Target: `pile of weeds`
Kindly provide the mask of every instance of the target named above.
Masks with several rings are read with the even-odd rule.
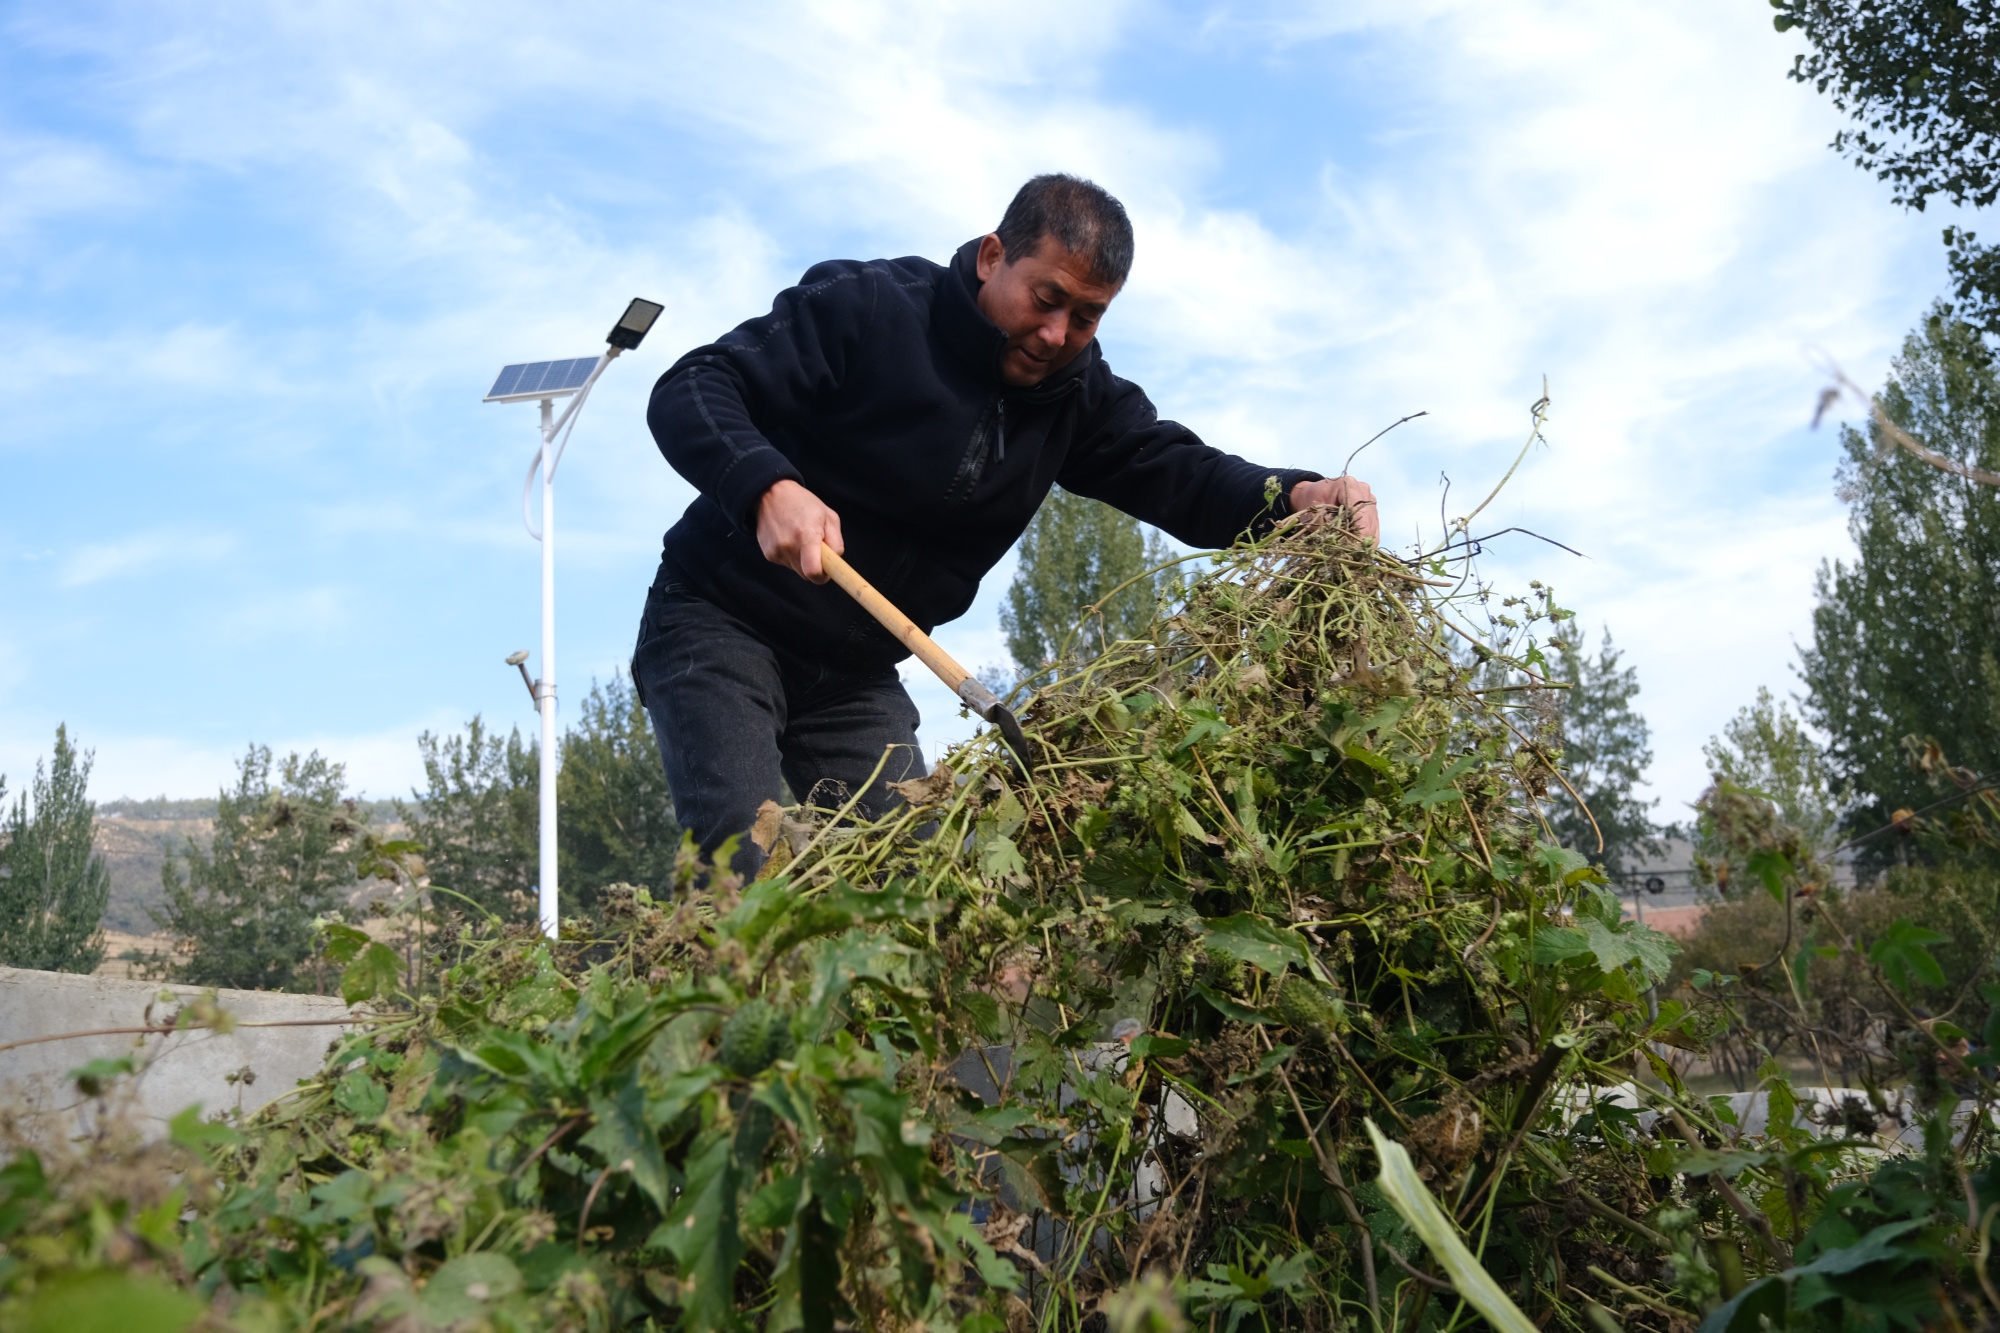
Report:
[[[1718,1196],[1687,1200],[1668,1154],[1598,1090],[1663,1066],[1647,1043],[1690,1040],[1687,1015],[1645,999],[1669,963],[1664,937],[1627,922],[1582,855],[1553,845],[1539,809],[1563,780],[1535,702],[1547,685],[1534,636],[1565,615],[1541,589],[1500,606],[1455,563],[1399,561],[1308,515],[1214,559],[1171,615],[1023,695],[1029,772],[986,738],[959,748],[879,823],[773,808],[753,835],[772,853],[750,883],[684,857],[673,893],[609,892],[603,931],[556,944],[490,927],[462,927],[416,994],[399,993],[395,954],[355,931],[336,939],[351,997],[377,997],[381,1018],[337,1044],[323,1077],[240,1124],[179,1120],[171,1140],[144,1148],[167,1186],[129,1202],[93,1185],[114,1142],[16,1154],[0,1179],[0,1324],[35,1329],[150,1293],[193,1293],[205,1328],[316,1328],[1051,1329],[1101,1326],[1448,1328],[1473,1318],[1375,1179],[1368,1121],[1408,1147],[1432,1193],[1500,1287],[1541,1326],[1684,1327],[1718,1296],[1705,1246],[1733,1224]],[[1481,693],[1497,656],[1517,688]]]

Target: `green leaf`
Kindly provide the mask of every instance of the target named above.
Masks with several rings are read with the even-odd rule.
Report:
[[[369,1216],[374,1207],[376,1182],[364,1171],[358,1168],[349,1168],[330,1180],[313,1186],[309,1194],[316,1205],[308,1219],[316,1224],[327,1219],[342,1223]]]
[[[993,996],[977,991],[969,991],[955,996],[955,1004],[970,1021],[978,1034],[989,1039],[996,1040],[1005,1034],[998,1003]]]
[[[1928,950],[1928,946],[1948,941],[1948,935],[1933,929],[1916,925],[1905,919],[1897,919],[1876,941],[1869,951],[1869,960],[1880,967],[1889,981],[1899,989],[1907,991],[1917,982],[1934,987],[1945,985],[1945,976],[1942,968]]]
[[[910,886],[895,880],[879,888],[858,888],[843,878],[836,881],[819,899],[820,904],[846,914],[858,922],[902,922],[932,918],[941,914],[945,908],[938,900],[921,892],[912,892]],[[1012,830],[1002,828],[1011,836]]]
[[[819,1199],[815,1198],[808,1201],[799,1218],[797,1231],[800,1311],[803,1333],[833,1333],[837,1320],[848,1309],[839,1292],[841,1273],[838,1230],[824,1217]]]
[[[336,964],[347,964],[373,941],[365,932],[353,926],[334,920],[321,920],[316,927],[326,942],[324,946],[327,959]]]
[[[809,996],[809,1006],[816,1016],[823,1016],[830,1005],[843,996],[858,979],[867,977],[894,982],[896,967],[911,953],[908,948],[884,937],[855,930],[821,947],[816,962],[814,980]]]
[[[956,1132],[988,1146],[997,1147],[1006,1140],[1017,1135],[1023,1128],[1041,1125],[1039,1117],[1032,1111],[1020,1106],[1005,1106],[984,1109],[973,1114],[967,1122],[957,1128]]]
[[[1288,1044],[1278,1043],[1265,1053],[1251,1072],[1231,1075],[1227,1081],[1232,1085],[1251,1080],[1261,1080],[1293,1054],[1296,1048]]]
[[[118,1057],[98,1057],[68,1072],[68,1076],[75,1084],[81,1094],[87,1097],[101,1096],[107,1086],[118,1078],[134,1073],[135,1065],[132,1056]]]
[[[1221,739],[1229,734],[1231,727],[1223,722],[1215,708],[1207,703],[1195,702],[1188,705],[1183,711],[1183,715],[1191,719],[1191,724],[1180,742],[1171,753],[1178,755],[1195,748],[1205,741]]]
[[[614,1076],[636,1061],[663,1027],[676,1016],[691,1007],[709,1002],[703,994],[684,994],[657,996],[652,1002],[629,1010],[615,1019],[606,1027],[595,1029],[585,1038],[588,1049],[577,1069],[577,1080],[586,1086]]]
[[[984,840],[979,850],[979,864],[982,877],[990,881],[1026,881],[1028,868],[1015,843],[1008,837],[995,834]]]
[[[61,1273],[42,1283],[11,1326],[18,1333],[184,1333],[202,1314],[205,1306],[201,1300],[158,1279],[109,1269],[95,1269],[79,1272]]]
[[[551,1289],[568,1274],[589,1272],[590,1261],[570,1243],[552,1240],[543,1242],[519,1256],[518,1263],[527,1291],[538,1293]]]
[[[1624,922],[1615,928],[1594,917],[1585,916],[1575,926],[1542,928],[1535,935],[1534,962],[1545,965],[1570,961],[1588,956],[1606,975],[1637,962],[1649,983],[1656,983],[1667,975],[1678,946],[1660,931],[1636,922]]]
[[[1809,1274],[1838,1275],[1872,1264],[1890,1260],[1922,1257],[1925,1251],[1919,1243],[1905,1246],[1894,1243],[1907,1234],[1926,1225],[1928,1218],[1904,1218],[1878,1226],[1852,1245],[1824,1251],[1807,1264],[1790,1270],[1782,1276],[1790,1280]]]
[[[394,951],[383,943],[371,941],[343,971],[340,984],[343,999],[351,1005],[394,993],[400,978],[401,963]]]
[[[1535,849],[1535,858],[1548,872],[1551,879],[1566,886],[1573,885],[1595,874],[1595,869],[1587,858],[1571,848],[1544,844]]]
[[[366,1123],[375,1121],[387,1108],[387,1092],[364,1068],[348,1072],[335,1086],[333,1098],[335,1104],[357,1120]]]
[[[1394,1209],[1427,1246],[1459,1294],[1501,1333],[1539,1333],[1534,1326],[1468,1249],[1420,1179],[1404,1147],[1384,1137],[1371,1119],[1363,1121],[1380,1159],[1381,1169],[1377,1184]]]
[[[1544,927],[1535,933],[1533,959],[1539,965],[1557,964],[1590,954],[1592,950],[1589,939],[1580,928],[1572,927]]]
[[[0,1242],[19,1231],[38,1210],[33,1205],[48,1201],[51,1196],[45,1171],[39,1155],[31,1149],[23,1149],[0,1170]]]
[[[1272,1021],[1271,1016],[1262,1011],[1252,1008],[1231,997],[1227,996],[1200,982],[1195,982],[1193,988],[1200,996],[1225,1017],[1240,1022],[1255,1024],[1265,1024]]]
[[[1759,879],[1775,901],[1783,902],[1785,896],[1784,879],[1793,873],[1793,868],[1788,858],[1775,851],[1761,850],[1750,855],[1747,862],[1748,871]]]
[[[419,1307],[426,1320],[434,1325],[457,1325],[480,1319],[490,1304],[520,1292],[523,1284],[521,1273],[508,1258],[498,1253],[480,1252],[460,1256],[447,1262],[430,1277],[419,1298]]]
[[[1274,975],[1288,966],[1308,967],[1308,957],[1303,941],[1294,931],[1274,925],[1268,919],[1253,913],[1241,913],[1206,922],[1204,941],[1208,948],[1252,964]]]
[[[1130,1049],[1132,1059],[1171,1059],[1186,1054],[1192,1044],[1186,1039],[1166,1037],[1148,1033],[1142,1033],[1133,1039]]]
[[[1360,725],[1359,730],[1365,733],[1373,733],[1395,726],[1408,711],[1413,703],[1409,698],[1394,698],[1385,702],[1364,720]]]
[[[635,1184],[663,1215],[668,1209],[670,1192],[666,1166],[658,1137],[647,1122],[645,1096],[636,1076],[629,1076],[615,1095],[593,1095],[588,1103],[595,1123],[579,1142],[597,1152],[607,1166],[629,1171]]]
[[[1923,1251],[1919,1245],[1902,1246],[1894,1242],[1926,1224],[1926,1218],[1907,1218],[1877,1227],[1854,1244],[1820,1252],[1811,1262],[1753,1283],[1732,1300],[1712,1312],[1700,1327],[1700,1333],[1753,1333],[1767,1326],[1783,1327],[1788,1294],[1796,1287],[1817,1285],[1807,1280],[1850,1273],[1870,1265],[1922,1257]]]
[[[168,1128],[171,1141],[178,1146],[205,1156],[210,1147],[231,1145],[241,1141],[241,1134],[227,1125],[204,1121],[201,1116],[201,1106],[197,1104],[184,1109],[169,1120]]]
[[[1758,1333],[1763,1329],[1784,1327],[1787,1287],[1777,1276],[1766,1276],[1752,1283],[1727,1302],[1709,1314],[1699,1328],[1698,1333]]]
[[[746,1229],[780,1229],[791,1225],[798,1209],[805,1181],[803,1174],[791,1172],[779,1176],[752,1195],[742,1214],[742,1222]]]
[[[1214,843],[1218,841],[1184,805],[1177,803],[1173,806],[1175,827],[1181,836],[1197,841]]]
[[[779,879],[755,881],[745,892],[740,902],[719,924],[719,933],[736,940],[749,949],[755,949],[777,924],[802,905],[787,881]]]
[[[1403,805],[1429,809],[1439,804],[1462,799],[1462,795],[1455,787],[1456,780],[1473,766],[1476,756],[1466,755],[1445,767],[1446,748],[1441,746],[1419,769],[1410,789],[1406,790],[1401,799]]]
[[[737,1326],[734,1281],[744,1250],[738,1219],[738,1195],[741,1188],[731,1134],[710,1129],[687,1160],[687,1184],[667,1218],[653,1234],[653,1242],[667,1247],[678,1260],[684,1314],[681,1327],[691,1331],[723,1330]]]
[[[1656,929],[1638,922],[1625,922],[1614,928],[1594,918],[1585,918],[1581,927],[1600,970],[1608,974],[1630,963],[1637,963],[1649,982],[1656,984],[1667,976],[1679,946],[1672,939]]]
[[[1341,751],[1344,756],[1362,764],[1384,775],[1393,775],[1394,767],[1387,759],[1371,750],[1358,740],[1342,746]]]
[[[1679,1171],[1691,1176],[1719,1175],[1726,1179],[1733,1178],[1750,1167],[1766,1165],[1771,1159],[1770,1153],[1745,1150],[1716,1150],[1703,1148],[1691,1151],[1681,1156],[1677,1164]]]

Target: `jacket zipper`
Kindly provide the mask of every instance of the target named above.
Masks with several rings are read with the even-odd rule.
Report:
[[[975,426],[970,446],[945,497],[946,504],[965,503],[989,467],[1004,462],[1006,446],[1005,431],[1005,399],[997,398],[990,416],[984,411]]]

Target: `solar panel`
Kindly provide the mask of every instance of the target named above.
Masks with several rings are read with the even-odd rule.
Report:
[[[560,396],[576,392],[588,378],[599,358],[593,356],[573,359],[511,364],[504,367],[483,401],[503,401]]]

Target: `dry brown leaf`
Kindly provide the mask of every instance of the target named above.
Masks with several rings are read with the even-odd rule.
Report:
[[[949,798],[955,789],[955,776],[949,765],[939,764],[928,776],[897,782],[891,782],[886,785],[913,806],[940,804]]]
[[[750,839],[759,850],[768,854],[776,844],[781,829],[783,818],[782,809],[775,800],[766,799],[760,806],[750,832]]]

